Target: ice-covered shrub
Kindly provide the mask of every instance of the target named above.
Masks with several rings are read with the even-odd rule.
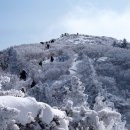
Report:
[[[51,95],[50,97],[50,95],[51,91],[48,85],[49,84],[42,84],[40,81],[36,86],[32,88],[28,91],[28,95],[35,97],[37,101],[46,102],[46,103],[50,102]]]
[[[6,76],[0,76],[0,89],[2,89],[3,84],[6,84],[10,82],[10,77]]]
[[[62,75],[63,71],[57,68],[55,68],[47,70],[45,74],[45,78],[48,80],[52,80],[57,79],[61,76],[59,75]]]
[[[18,115],[19,111],[18,110],[14,108],[8,107],[5,106],[0,103],[0,129],[2,130],[6,130],[8,126],[9,125],[10,125],[13,119]],[[17,128],[16,130],[18,130]]]
[[[96,99],[96,104],[94,106],[94,110],[92,110],[88,107],[83,106],[83,105],[76,107],[73,106],[73,101],[68,100],[65,107],[63,107],[61,108],[65,111],[69,118],[68,119],[70,120],[69,127],[70,130],[81,129],[86,130],[126,130],[125,125],[125,121],[124,123],[121,119],[121,114],[117,112],[109,106],[113,105],[110,103],[103,103],[102,99],[103,99],[102,97],[98,96]]]
[[[68,80],[67,78],[65,81],[60,81],[60,80],[53,83],[51,87],[48,89],[48,93],[46,95],[48,94],[49,101],[48,103],[55,106],[55,105],[58,106],[62,105],[64,101],[65,103],[68,99],[71,100],[73,99],[74,105],[75,106],[86,104],[87,96],[87,95],[83,93],[85,89],[85,88],[79,78],[75,76],[72,77],[72,78]]]
[[[10,89],[11,90],[2,91],[4,90],[0,91],[0,96],[11,96],[20,97],[24,97],[25,94],[20,90]]]
[[[86,103],[87,99],[87,95],[85,94],[84,93],[85,88],[79,78],[75,76],[74,75],[71,79],[71,88],[69,89],[68,90],[66,97],[64,100],[64,102],[68,100],[72,100],[73,101],[73,105],[76,106],[83,105],[87,105],[87,101]]]
[[[95,59],[93,58],[97,59],[104,56],[106,52],[110,49],[110,47],[102,45],[98,46],[100,45],[93,45],[95,46],[89,45],[87,45],[83,50],[82,52],[89,57],[93,59]]]

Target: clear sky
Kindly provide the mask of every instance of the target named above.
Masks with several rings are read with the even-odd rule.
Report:
[[[36,43],[42,41],[48,40],[52,38],[59,37],[61,33],[67,32],[70,33],[77,33],[77,32],[85,34],[98,35],[111,36],[120,39],[125,38],[130,42],[130,0],[0,0],[0,50],[8,47],[14,45],[32,43]]]

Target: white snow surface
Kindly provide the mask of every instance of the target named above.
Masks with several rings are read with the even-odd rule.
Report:
[[[46,122],[44,123],[49,124],[52,120],[54,116],[54,114],[51,107],[48,105],[44,103],[40,102],[38,104],[45,110],[41,112],[43,113],[41,114],[42,118],[41,116],[43,122]]]
[[[107,60],[109,58],[107,57],[101,57],[96,61],[100,62],[103,62]]]
[[[72,65],[69,70],[70,72],[70,74],[74,75],[72,74],[76,74],[77,69],[77,65],[81,62],[83,62],[79,60],[79,62],[77,59],[78,55],[76,54],[75,53],[74,58],[72,64]]]
[[[41,118],[43,122],[44,123],[48,124],[53,120],[54,116],[58,116],[60,119],[60,123],[61,121],[59,128],[63,128],[64,130],[68,130],[68,123],[65,119],[66,116],[65,113],[57,109],[55,109],[46,104],[41,102],[37,102],[34,98],[30,97],[24,97],[26,98],[21,97],[7,96],[1,96],[0,99],[0,104],[4,106],[5,107],[10,108],[14,108],[19,111],[18,114],[15,119],[17,123],[22,123],[20,124],[27,125],[25,124],[29,123],[34,120],[34,118],[38,115],[40,111],[42,111],[40,117],[41,115]],[[30,115],[31,117],[32,120],[30,120]]]
[[[30,121],[28,119],[28,113],[31,112],[32,116],[35,117],[36,117],[40,109],[40,107],[37,103],[35,99],[30,97],[24,98],[20,97],[8,96],[1,96],[0,99],[0,104],[1,104],[6,107],[14,108],[18,110],[19,110],[19,112],[16,118],[17,122],[22,124],[25,125],[26,123],[30,123]]]

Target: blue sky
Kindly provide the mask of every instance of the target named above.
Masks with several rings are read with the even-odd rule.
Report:
[[[65,32],[72,33],[77,33],[77,32],[86,34],[97,35],[111,36],[120,39],[125,38],[130,41],[130,0],[0,0],[0,50],[15,45],[31,43],[36,43],[42,41],[48,40],[52,38],[59,37],[60,34]]]

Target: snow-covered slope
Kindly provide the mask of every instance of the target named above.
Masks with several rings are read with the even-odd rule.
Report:
[[[52,106],[56,106],[60,108],[65,105],[66,101],[70,98],[73,102],[75,107],[79,106],[78,102],[82,101],[82,96],[78,93],[70,93],[74,90],[72,88],[74,85],[76,89],[78,84],[81,92],[81,90],[87,94],[86,99],[90,108],[94,109],[95,98],[99,95],[103,96],[105,101],[112,102],[111,107],[115,109],[121,113],[124,120],[125,118],[127,122],[127,126],[130,130],[129,122],[130,116],[130,104],[129,106],[130,99],[130,89],[129,85],[130,69],[130,45],[127,43],[124,47],[123,41],[118,40],[113,38],[102,36],[103,37],[85,35],[75,34],[65,34],[59,38],[48,41],[43,43],[39,43],[17,46],[9,48],[5,50],[0,53],[0,88],[2,92],[6,90],[6,94],[11,89],[21,90],[24,91],[26,96],[30,96],[35,97],[38,102],[43,102],[47,103]],[[26,73],[23,80],[21,75],[24,69]],[[81,82],[82,86],[80,83],[75,84],[77,80]],[[75,94],[80,97],[77,99],[75,98]],[[74,76],[78,77],[76,79],[72,78]],[[49,48],[46,46],[49,45]],[[52,57],[54,60],[53,62]]]

